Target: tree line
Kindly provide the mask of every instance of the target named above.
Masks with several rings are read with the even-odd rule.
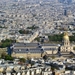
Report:
[[[50,42],[51,41],[57,42],[57,41],[61,42],[63,39],[63,34],[56,34],[54,35],[49,35],[48,37]],[[69,36],[69,38],[71,42],[74,41],[75,43],[75,34],[71,35],[73,36]]]

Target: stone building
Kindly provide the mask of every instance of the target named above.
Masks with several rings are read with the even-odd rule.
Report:
[[[65,32],[63,38],[63,40],[61,48],[61,52],[69,52],[73,51],[73,47],[70,43],[69,37],[67,32]]]
[[[73,55],[74,55],[75,51],[74,53],[73,47],[75,47],[71,45],[70,42],[69,37],[67,32],[64,32],[63,41],[62,39],[62,44],[60,46],[57,44],[53,44],[43,43],[45,44],[37,43],[17,43],[13,44],[12,49],[10,49],[12,52],[11,56],[12,55],[13,57],[22,58],[29,58],[27,57],[34,58],[39,58],[45,56],[43,55],[54,56],[58,56],[56,57],[62,56],[67,57]]]
[[[10,54],[14,57],[21,58],[30,58],[28,57],[33,58],[39,58],[45,56],[43,55],[51,54],[49,55],[56,54],[58,51],[58,46],[56,45],[47,44],[33,43],[17,43],[13,44],[14,45],[10,48],[13,48],[9,50],[13,51],[11,53],[13,54]]]
[[[63,57],[64,55],[67,56],[67,55],[70,56],[72,52],[73,53],[74,53],[73,46],[70,42],[69,37],[67,32],[64,32],[63,40],[62,41],[62,45],[60,47],[60,52]]]

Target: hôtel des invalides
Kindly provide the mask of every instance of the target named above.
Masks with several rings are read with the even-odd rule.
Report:
[[[61,44],[57,45],[59,44],[55,44],[43,43],[45,44],[37,43],[15,43],[10,47],[9,51],[13,57],[20,58],[29,58],[27,57],[34,58],[40,58],[44,56],[45,55],[49,56],[62,57],[60,56],[64,57],[73,56],[75,55],[75,51],[72,49],[74,49],[74,45],[70,43],[69,37],[67,32],[64,32],[63,38]]]

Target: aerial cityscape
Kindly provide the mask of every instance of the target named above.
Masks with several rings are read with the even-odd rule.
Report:
[[[75,75],[75,0],[0,0],[0,75]]]

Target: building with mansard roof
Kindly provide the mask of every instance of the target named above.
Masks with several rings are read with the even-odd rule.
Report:
[[[39,58],[45,56],[43,55],[52,54],[56,54],[58,51],[58,46],[56,45],[47,44],[33,43],[17,43],[13,44],[10,50],[12,51],[11,54],[13,57],[17,57],[17,58],[21,57],[26,58],[30,57],[31,58]]]
[[[43,43],[45,44],[37,43],[17,43],[13,44],[11,48],[8,50],[11,50],[11,55],[14,57],[21,58],[19,57],[24,58],[29,58],[27,57],[34,58],[39,58],[45,56],[43,55],[54,56],[60,57],[58,56],[68,57],[75,54],[74,50],[73,49],[74,46],[70,44],[70,42],[69,37],[67,32],[64,32],[63,41],[62,39],[62,44],[61,45],[55,44],[51,44]]]

